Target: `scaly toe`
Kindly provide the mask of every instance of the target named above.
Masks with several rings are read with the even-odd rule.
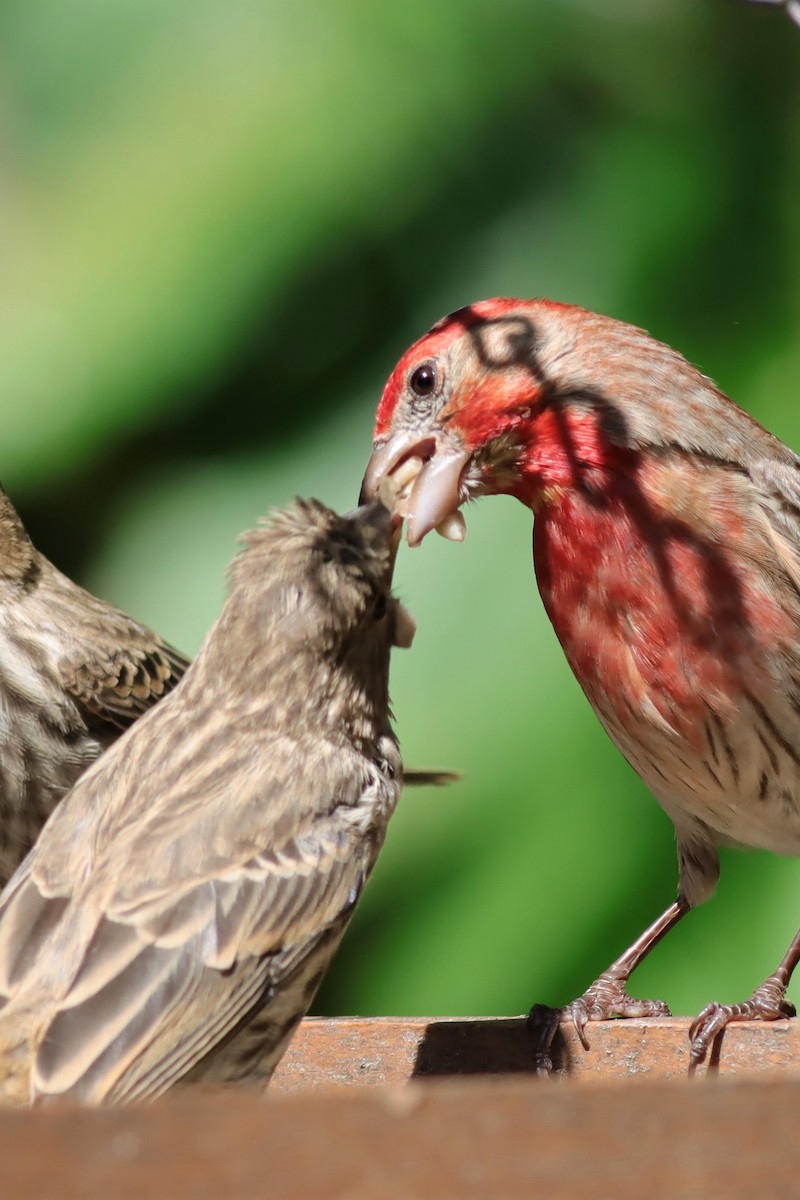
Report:
[[[795,1006],[784,998],[781,989],[768,982],[757,989],[749,1000],[739,1004],[725,1005],[714,1002],[708,1003],[692,1023],[689,1030],[690,1050],[690,1069],[699,1065],[704,1061],[713,1042],[730,1023],[753,1020],[770,1021],[790,1018],[796,1015]]]
[[[721,1004],[711,1001],[701,1012],[692,1023],[689,1030],[690,1050],[690,1068],[698,1067],[705,1060],[710,1046],[732,1017]]]
[[[612,1010],[608,1012],[606,1016],[592,1019],[607,1019],[611,1017],[619,1017],[625,1019],[652,1017],[670,1016],[671,1012],[668,1005],[664,1001],[652,999],[639,999],[622,992],[615,998]]]
[[[555,1034],[561,1021],[570,1020],[585,1051],[590,1051],[590,1043],[585,1031],[589,1023],[618,1017],[623,1019],[666,1016],[670,1016],[670,1010],[664,1001],[634,998],[627,994],[619,981],[609,976],[601,976],[583,995],[560,1010],[536,1003],[531,1009],[526,1023],[532,1043],[534,1068],[537,1074],[543,1076],[552,1074],[553,1068],[551,1049]]]
[[[574,1004],[582,1006],[586,1013],[586,1019],[590,1021],[606,1020],[615,1017],[626,1019],[671,1015],[669,1008],[663,1001],[637,998],[630,996],[623,988],[622,984],[611,976],[600,976]]]

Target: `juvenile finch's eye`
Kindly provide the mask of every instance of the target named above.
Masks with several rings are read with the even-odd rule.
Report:
[[[438,380],[436,365],[432,362],[426,362],[415,368],[409,379],[409,385],[411,389],[418,397],[425,398],[433,394],[436,388]]]

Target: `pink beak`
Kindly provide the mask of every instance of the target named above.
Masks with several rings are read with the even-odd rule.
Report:
[[[429,433],[403,430],[389,437],[387,441],[376,447],[367,465],[361,492],[361,503],[379,498],[391,511],[407,520],[407,539],[410,546],[417,546],[429,532],[457,512],[466,497],[461,486],[462,473],[471,456],[471,451],[466,449],[453,437],[440,431]]]

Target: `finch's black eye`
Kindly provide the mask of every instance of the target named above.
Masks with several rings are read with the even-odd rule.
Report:
[[[373,612],[373,618],[378,621],[382,620],[386,614],[388,605],[387,602],[387,598],[385,594],[381,594],[377,600]]]
[[[410,376],[409,381],[410,388],[414,394],[421,398],[426,398],[433,394],[437,387],[438,379],[436,364],[430,360],[417,366]]]

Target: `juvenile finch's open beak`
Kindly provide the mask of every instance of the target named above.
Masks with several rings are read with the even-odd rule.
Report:
[[[426,435],[413,431],[401,431],[375,449],[368,463],[362,486],[360,503],[380,499],[392,512],[407,520],[407,538],[409,545],[416,547],[433,528],[448,540],[463,541],[467,530],[459,507],[466,497],[461,488],[462,473],[472,454],[457,440],[442,432]]]
[[[390,587],[397,553],[401,538],[403,520],[379,499],[373,500],[366,499],[363,490],[357,508],[346,514],[348,518],[374,530],[382,540],[389,538],[389,556],[387,566],[386,585]],[[416,630],[416,621],[408,609],[393,596],[394,626],[392,645],[399,648],[409,648],[412,644]]]
[[[402,528],[402,516],[397,513],[378,496],[367,496],[363,485],[357,508],[347,513],[346,517],[374,528],[381,538],[389,538],[389,573],[388,582],[390,583],[401,538]]]

